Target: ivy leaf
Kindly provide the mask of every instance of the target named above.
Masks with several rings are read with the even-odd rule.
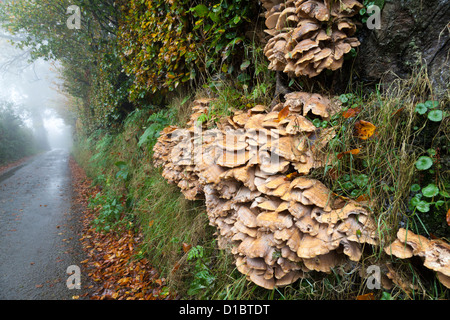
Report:
[[[204,17],[209,14],[209,10],[205,5],[201,4],[195,7],[190,9],[190,11],[194,11],[199,17]]]
[[[220,18],[218,14],[214,12],[210,12],[208,15],[208,16],[212,21],[216,23],[220,22]]]

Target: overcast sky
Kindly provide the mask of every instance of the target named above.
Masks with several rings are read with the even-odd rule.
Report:
[[[55,89],[58,83],[58,79],[55,67],[52,63],[40,59],[31,64],[28,62],[29,54],[24,50],[16,49],[5,37],[5,31],[0,29],[0,99],[14,102],[15,104],[40,110],[48,133],[50,145],[54,148],[66,147],[70,147],[71,143],[67,140],[70,135],[70,128],[64,124],[63,120],[57,116],[56,112],[48,108],[57,101],[64,101]]]

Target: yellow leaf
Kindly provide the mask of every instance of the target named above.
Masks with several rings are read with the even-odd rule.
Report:
[[[283,108],[278,114],[278,120],[279,122],[286,118],[289,114],[289,106],[287,106]]]
[[[376,126],[371,123],[367,121],[361,120],[360,120],[355,123],[355,129],[356,133],[355,135],[359,138],[363,140],[366,140],[372,136],[375,132]]]

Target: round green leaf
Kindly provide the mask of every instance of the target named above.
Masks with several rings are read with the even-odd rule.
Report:
[[[342,103],[344,103],[348,102],[348,97],[344,94],[342,94],[339,98]]]
[[[420,189],[420,185],[416,184],[413,184],[410,189],[412,192],[418,192],[421,188]]]
[[[436,185],[432,184],[429,184],[429,185],[422,189],[422,193],[425,197],[429,197],[430,198],[435,196],[439,193],[439,189]]]
[[[348,190],[352,189],[356,186],[351,182],[349,181],[342,184],[343,189],[344,188]]]
[[[361,175],[354,176],[352,180],[353,182],[361,188],[367,185],[369,181],[369,177],[368,176],[364,174],[359,174]]]
[[[427,156],[422,156],[418,158],[418,159],[415,163],[416,168],[419,170],[426,170],[430,168],[432,166],[433,162],[431,158]]]
[[[438,200],[437,202],[436,200],[435,207],[438,208],[446,203],[445,202],[444,200]]]
[[[431,109],[435,108],[439,106],[439,102],[437,101],[426,101],[425,104],[426,107],[430,109]]]
[[[420,103],[416,105],[415,112],[416,112],[423,115],[424,114],[426,113],[428,109],[424,103]]]
[[[439,122],[442,121],[443,117],[443,111],[441,110],[433,110],[428,113],[428,119],[435,122]]]
[[[430,208],[430,204],[428,202],[424,201],[420,201],[417,205],[416,207],[419,211],[424,213],[429,212]]]
[[[312,122],[314,126],[319,127],[321,126],[322,122],[320,119],[317,118],[312,121]]]
[[[447,191],[442,190],[438,193],[443,197],[448,198],[450,198],[450,195]]]
[[[414,207],[416,207],[419,203],[421,200],[415,197],[414,197],[410,200],[410,204]]]

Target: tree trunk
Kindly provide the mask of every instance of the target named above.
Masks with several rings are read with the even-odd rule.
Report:
[[[398,76],[403,78],[408,76],[415,67],[427,66],[429,75],[433,88],[433,92],[436,98],[442,97],[450,87],[450,4],[450,0],[387,0],[381,13],[381,29],[369,30],[365,28],[360,34],[361,45],[355,67],[357,72],[362,79],[377,81],[384,79],[383,83],[388,83]]]

